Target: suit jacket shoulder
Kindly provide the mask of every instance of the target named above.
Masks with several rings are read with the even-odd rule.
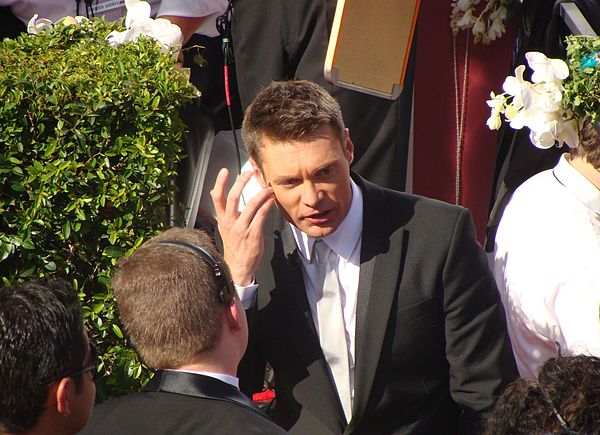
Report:
[[[159,371],[144,389],[139,393],[118,398],[98,405],[94,408],[91,420],[82,433],[87,434],[105,434],[109,433],[132,434],[179,434],[183,435],[194,434],[270,434],[277,435],[287,433],[272,422],[258,410],[246,404],[250,400],[243,397],[237,400],[236,395],[243,395],[235,388],[216,379],[189,373]]]

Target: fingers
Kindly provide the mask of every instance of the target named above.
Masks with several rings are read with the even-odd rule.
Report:
[[[228,177],[228,171],[226,168],[222,168],[219,172],[215,181],[213,188],[210,193],[217,216],[218,217],[225,213],[225,190]]]
[[[270,208],[274,201],[274,196],[272,187],[269,186],[262,189],[252,197],[252,198],[246,205],[244,209],[239,216],[239,221],[245,225],[249,226],[254,223],[255,219],[260,218],[263,222],[270,209]]]
[[[237,212],[240,198],[244,188],[252,176],[252,171],[246,171],[239,175],[228,194],[226,196],[226,187],[229,174],[228,170],[226,168],[222,168],[219,172],[216,179],[215,184],[210,192],[211,197],[214,205],[216,214],[218,219],[228,213],[233,216],[237,216]]]
[[[252,177],[253,173],[250,171],[245,171],[238,176],[227,196],[226,205],[226,210],[237,213],[239,209],[239,204],[241,195],[245,187],[248,182]]]

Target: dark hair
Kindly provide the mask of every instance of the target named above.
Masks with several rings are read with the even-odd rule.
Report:
[[[593,124],[590,117],[584,119],[579,131],[579,145],[577,148],[573,148],[570,152],[572,155],[585,157],[590,164],[592,164],[595,169],[600,170],[600,135],[599,131],[600,127],[600,123]]]
[[[198,354],[212,349],[220,337],[220,317],[223,311],[223,303],[218,297],[224,281],[232,287],[229,270],[207,234],[199,230],[180,228],[172,228],[142,245],[132,254],[121,261],[117,271],[111,282],[118,308],[126,330],[144,361],[153,368],[173,368],[189,362]],[[204,249],[216,260],[222,263],[223,278],[217,278],[208,264],[194,251],[181,246],[158,243],[166,240],[190,242]]]
[[[600,359],[592,356],[579,355],[570,357],[558,357],[547,360],[540,368],[537,381],[520,378],[511,383],[498,400],[493,410],[488,417],[486,427],[486,434],[493,435],[509,434],[576,433],[585,434],[600,433]]]
[[[13,285],[0,290],[0,431],[21,432],[34,426],[43,412],[47,401],[49,384],[61,375],[80,368],[87,352],[82,311],[75,290],[66,282],[58,280],[36,281]],[[81,388],[81,375],[75,379],[77,389]]]
[[[329,125],[338,133],[342,146],[345,142],[345,127],[340,107],[336,100],[323,88],[315,83],[303,80],[273,82],[261,91],[246,110],[242,127],[242,136],[249,156],[261,166],[260,151],[264,138],[279,141],[297,140],[310,137],[323,125]]]

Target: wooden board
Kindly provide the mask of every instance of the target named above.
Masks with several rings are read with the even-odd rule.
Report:
[[[390,99],[397,99],[402,89],[419,7],[419,0],[338,0],[324,68],[325,78],[336,85],[347,88]]]

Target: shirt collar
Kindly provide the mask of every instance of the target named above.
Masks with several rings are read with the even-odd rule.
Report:
[[[362,233],[363,215],[363,198],[361,190],[352,179],[350,179],[352,194],[351,204],[348,212],[336,230],[331,234],[321,239],[339,256],[348,261]],[[302,256],[309,262],[311,262],[312,249],[316,239],[307,235],[290,223],[291,228],[299,250]]]
[[[597,187],[586,178],[569,163],[566,153],[561,156],[559,161],[553,170],[554,177],[563,185],[588,208],[592,210],[595,214],[600,214],[600,192]]]
[[[239,389],[239,379],[233,376],[215,372],[205,371],[186,370],[174,369],[166,369],[172,371],[188,373],[201,375],[211,377],[217,379],[235,387],[237,389]]]

